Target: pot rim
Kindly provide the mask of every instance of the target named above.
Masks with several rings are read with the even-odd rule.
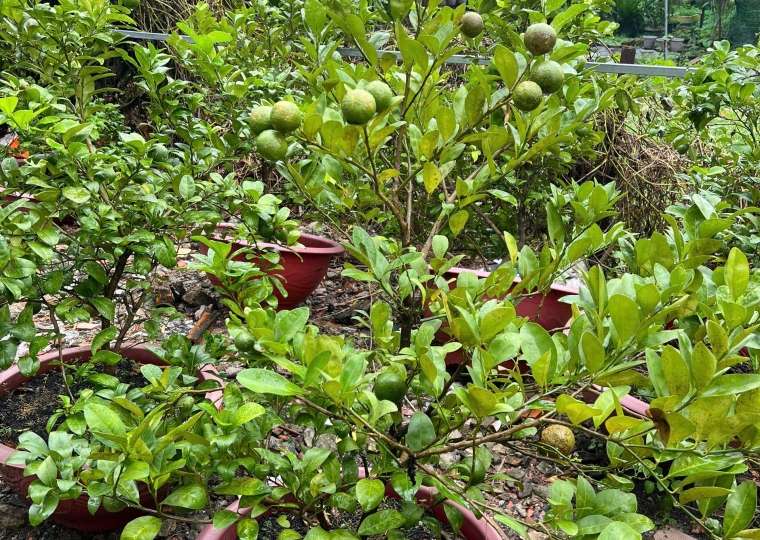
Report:
[[[59,359],[59,351],[52,351],[39,356],[40,370],[32,377],[25,377],[26,380],[16,385],[11,386],[7,389],[12,390],[21,386],[37,376],[43,375],[55,368],[47,366],[48,364]],[[61,356],[66,363],[88,355],[92,356],[91,347],[71,347],[61,350]],[[120,352],[125,358],[135,360],[129,354],[148,354],[159,360],[147,347],[146,344],[125,343]],[[0,390],[4,389],[11,379],[22,376],[15,361],[12,366],[0,373]],[[216,380],[223,383],[214,365],[206,364],[199,369],[198,376],[200,380]],[[0,443],[0,467],[8,467],[24,469],[21,465],[6,464],[7,459],[18,450]],[[217,399],[222,395],[220,390],[211,390],[206,396],[218,395]]]
[[[291,252],[304,255],[310,254],[325,255],[335,255],[343,253],[345,249],[341,244],[325,237],[304,233],[300,233],[300,237],[315,240],[319,242],[327,244],[328,247],[309,247],[305,246],[301,247],[294,246],[290,247],[280,245],[266,242],[259,242],[252,244],[242,240],[234,240],[235,243],[245,246],[250,246],[260,248],[269,248],[281,252]],[[238,228],[232,223],[219,223],[216,228],[217,230],[226,231],[236,230]],[[214,235],[214,240],[227,240],[218,235]]]

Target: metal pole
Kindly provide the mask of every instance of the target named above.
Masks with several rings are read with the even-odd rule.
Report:
[[[668,52],[668,42],[667,38],[668,34],[668,23],[669,13],[668,0],[665,0],[665,9],[664,32],[663,41],[664,55],[664,59],[667,60]]]

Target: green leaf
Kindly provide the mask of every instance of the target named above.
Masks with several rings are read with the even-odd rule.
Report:
[[[235,426],[239,426],[263,415],[266,411],[264,407],[254,402],[249,402],[234,411],[230,420]]]
[[[424,412],[418,411],[412,416],[408,426],[406,441],[409,448],[414,452],[418,452],[436,440],[436,436],[435,428],[431,420]]]
[[[601,532],[596,540],[641,540],[641,534],[626,523],[615,521],[606,526]]]
[[[436,165],[431,162],[426,162],[423,167],[423,180],[425,188],[428,194],[432,194],[441,182],[442,177],[440,171]]]
[[[366,517],[359,527],[357,533],[361,536],[372,536],[384,533],[390,530],[399,528],[405,526],[406,520],[400,512],[390,509],[385,509]]]
[[[570,420],[573,424],[577,425],[593,417],[603,414],[603,411],[589,406],[582,402],[566,394],[561,394],[556,400],[556,409],[558,413],[567,415]]]
[[[496,514],[494,517],[495,520],[505,525],[514,531],[527,540],[530,538],[528,531],[520,522],[513,518],[505,515],[500,514]]]
[[[726,284],[729,288],[733,299],[736,300],[742,296],[746,290],[749,282],[749,277],[750,271],[748,261],[746,255],[736,247],[731,249],[728,257],[725,269]]]
[[[449,504],[444,504],[443,506],[446,517],[452,529],[453,529],[454,535],[458,535],[464,520],[464,517],[461,511],[456,507]]]
[[[551,26],[559,33],[562,28],[574,18],[590,8],[590,6],[586,4],[573,4],[567,9],[559,13],[552,21]]]
[[[603,367],[606,356],[604,346],[594,333],[587,331],[581,336],[581,351],[585,366],[592,375],[597,372]]]
[[[85,405],[84,412],[85,420],[89,428],[101,442],[111,447],[119,447],[114,441],[98,437],[99,433],[121,437],[126,436],[126,428],[116,412],[113,411],[107,406],[95,403]]]
[[[723,523],[724,535],[725,538],[731,538],[750,524],[754,516],[757,503],[757,486],[753,480],[750,480],[738,485],[734,492],[728,496],[726,503]]]
[[[680,504],[687,504],[700,499],[704,499],[716,497],[721,497],[729,494],[732,490],[719,487],[696,487],[683,491],[679,497]]]
[[[91,346],[91,350],[93,354],[106,344],[115,339],[118,333],[117,327],[112,326],[100,331],[93,339]]]
[[[680,352],[671,346],[666,346],[663,351],[661,359],[661,364],[663,375],[664,375],[668,390],[673,395],[684,397],[689,392],[691,385],[691,376],[689,368]]]
[[[698,342],[695,346],[692,352],[691,363],[696,389],[701,390],[709,384],[715,375],[717,363],[715,357],[706,346],[703,342]]]
[[[610,297],[609,302],[609,310],[611,318],[618,335],[618,343],[622,345],[626,343],[635,333],[640,323],[638,305],[633,300],[626,296],[617,294]]]
[[[189,509],[198,510],[205,509],[207,498],[206,492],[200,484],[188,484],[173,490],[162,502],[163,505],[176,506]]]
[[[450,217],[449,226],[451,230],[455,236],[459,234],[464,227],[469,217],[469,213],[465,210],[460,210]]]
[[[237,376],[237,381],[246,388],[256,393],[277,395],[282,396],[288,396],[299,395],[303,393],[301,389],[281,375],[269,370],[257,368],[242,370]]]
[[[367,479],[365,478],[358,481],[356,485],[356,497],[363,510],[367,512],[377,508],[382,500],[384,495],[385,489],[384,483],[380,480],[376,479]]]
[[[247,518],[241,518],[237,525],[237,535],[239,540],[256,540],[259,532],[259,523],[254,519],[245,517]]]
[[[121,540],[151,540],[156,537],[160,530],[163,522],[160,518],[151,516],[142,516],[130,521],[123,530],[120,536]]]
[[[715,396],[719,396],[739,394],[756,388],[760,388],[760,375],[754,374],[725,374],[713,379],[707,387],[701,393],[702,397]]]
[[[90,199],[91,195],[89,191],[83,187],[68,186],[63,188],[61,192],[63,196],[75,203],[79,205],[86,203]]]

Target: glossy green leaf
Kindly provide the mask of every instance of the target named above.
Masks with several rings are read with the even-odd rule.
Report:
[[[418,411],[411,418],[408,427],[406,438],[406,442],[409,448],[414,452],[421,450],[436,440],[436,432],[432,421],[424,412]]]
[[[733,537],[737,533],[745,529],[753,520],[757,504],[757,486],[753,479],[738,485],[733,493],[727,497],[723,523],[724,535],[727,538]]]
[[[151,540],[157,536],[162,526],[162,521],[160,518],[151,516],[142,516],[130,521],[125,527],[120,535],[121,540]]]
[[[246,388],[256,393],[263,394],[269,394],[283,396],[288,396],[299,395],[303,393],[301,389],[281,375],[273,371],[259,368],[252,368],[241,371],[237,376],[237,381]]]

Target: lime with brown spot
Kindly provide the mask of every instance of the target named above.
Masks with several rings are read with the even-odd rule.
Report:
[[[360,89],[355,89],[347,92],[341,103],[341,109],[345,120],[350,124],[359,125],[366,124],[376,114],[377,106],[374,97],[368,91]]]
[[[270,117],[271,118],[272,107],[268,106],[260,106],[253,109],[249,116],[251,128],[254,134],[258,135],[264,131],[273,129]]]
[[[273,128],[281,133],[286,134],[296,130],[301,126],[302,120],[301,111],[295,103],[283,100],[278,102],[272,107],[270,117],[271,124]]]
[[[540,104],[542,100],[542,91],[540,86],[536,83],[532,81],[524,81],[517,85],[513,94],[513,103],[520,111],[529,112],[535,110]]]
[[[524,35],[523,41],[530,52],[535,56],[546,54],[554,48],[557,40],[557,34],[553,27],[545,23],[538,23],[529,26]]]
[[[287,153],[288,145],[286,140],[280,132],[273,130],[266,130],[259,135],[256,140],[257,149],[260,156],[269,161],[273,162],[282,160]]]
[[[365,88],[374,98],[376,105],[376,112],[382,112],[389,108],[394,97],[391,88],[384,82],[377,80],[368,84]]]
[[[556,92],[562,88],[564,83],[564,73],[561,65],[554,61],[550,60],[542,63],[534,68],[531,72],[531,80],[539,85],[543,93],[547,94],[551,94]]]
[[[480,14],[471,11],[464,14],[461,19],[461,31],[467,38],[475,38],[483,32],[484,26],[483,20]]]
[[[565,426],[555,424],[549,426],[542,431],[540,438],[541,442],[556,449],[557,451],[566,456],[570,456],[575,448],[575,438],[571,429]]]

